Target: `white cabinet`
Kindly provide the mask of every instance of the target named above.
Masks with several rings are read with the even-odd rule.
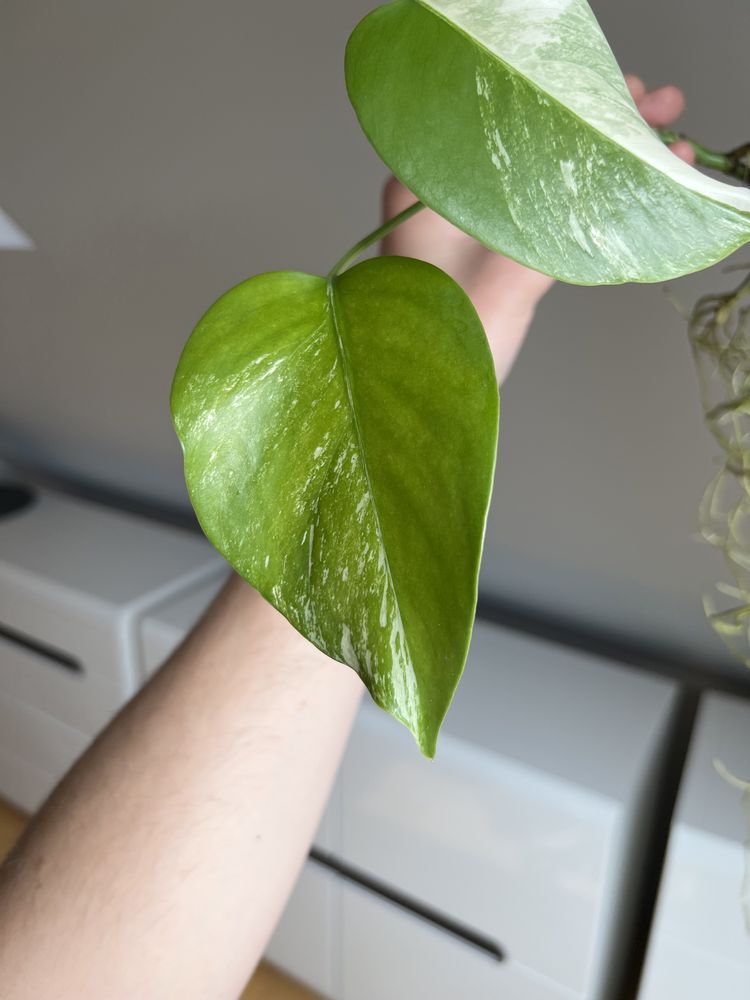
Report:
[[[32,812],[93,737],[135,691],[144,677],[140,627],[143,616],[152,608],[225,573],[225,564],[206,542],[189,533],[42,490],[31,505],[0,518],[0,795]]]
[[[428,997],[432,1000],[570,1000],[577,995],[509,958],[501,963],[462,941],[355,886],[344,885],[342,889],[340,928],[340,976],[338,989],[334,996],[343,1000],[411,1000]]]
[[[436,761],[421,759],[409,735],[367,703],[363,706],[341,771],[341,859],[500,946],[508,961],[477,965],[477,996],[535,996],[534,989],[562,989],[566,995],[605,999],[627,937],[644,849],[643,836],[657,792],[655,780],[666,745],[675,704],[675,690],[671,684],[504,629],[478,624],[465,674],[439,741]],[[373,910],[372,929],[358,929],[380,955],[372,995],[395,996],[390,987],[395,959],[382,946],[381,917]],[[402,948],[398,962],[414,977],[421,976],[426,991],[444,988],[437,944],[434,964]],[[528,977],[528,986],[504,986],[509,968]],[[358,922],[367,920],[367,907],[355,905]]]
[[[305,864],[280,921],[266,950],[264,957],[325,997],[338,996],[340,946],[338,935],[342,885],[338,877],[309,859]]]
[[[750,993],[750,870],[748,856],[750,840],[750,794],[733,786],[718,774],[716,760],[742,779],[750,780],[750,702],[714,693],[702,699],[679,794],[639,1000],[704,1000],[711,996],[727,1000],[746,1000]]]

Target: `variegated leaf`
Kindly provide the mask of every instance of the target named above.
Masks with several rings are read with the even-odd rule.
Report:
[[[750,240],[750,191],[711,179],[678,159],[664,146],[639,115],[611,51],[585,0],[398,0],[374,10],[356,29],[347,48],[346,73],[349,93],[363,129],[386,164],[425,203],[486,245],[531,267],[570,282],[588,284],[664,280],[711,265]]]
[[[499,403],[492,359],[482,326],[468,298],[446,274],[421,261],[386,256],[359,264],[333,280],[283,271],[255,277],[228,292],[204,315],[184,349],[175,377],[171,400],[174,423],[185,453],[185,475],[193,505],[206,535],[231,564],[320,649],[358,671],[376,702],[411,729],[425,754],[432,756],[439,728],[463,669],[475,612],[478,570],[495,460]]]

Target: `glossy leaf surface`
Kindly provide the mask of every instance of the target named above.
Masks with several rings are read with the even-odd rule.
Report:
[[[672,155],[640,117],[615,60],[585,0],[398,0],[374,10],[356,29],[347,47],[346,72],[349,94],[364,131],[385,163],[425,203],[486,245],[533,268],[573,283],[590,284],[664,280],[711,265],[750,240],[750,191],[709,178]]]
[[[193,504],[206,535],[242,576],[255,586],[316,646],[359,672],[376,702],[412,729],[424,754],[433,755],[438,731],[463,668],[475,610],[478,569],[494,468],[499,401],[491,355],[481,324],[467,296],[445,273],[420,261],[385,256],[359,264],[331,282],[305,273],[279,272],[254,277],[225,294],[199,322],[180,359],[172,390],[172,416],[185,453],[185,475]]]

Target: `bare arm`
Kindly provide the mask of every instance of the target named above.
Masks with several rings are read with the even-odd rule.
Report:
[[[5,867],[0,882],[0,995],[6,1000],[55,998],[75,1000],[163,1000],[168,997],[236,1000],[257,963],[306,854],[330,788],[363,687],[354,671],[325,657],[306,642],[244,582],[234,576],[195,632],[133,701],[114,720],[56,790]]]
[[[0,999],[5,1000],[163,1000],[168,997],[235,1000],[253,971],[300,868],[327,797],[360,697],[362,684],[350,669],[327,659],[303,639],[246,584],[234,577],[189,639],[100,736],[55,791],[0,874]],[[390,235],[383,251],[428,259],[451,273],[469,292],[487,329],[500,379],[509,370],[537,304],[550,280],[486,250],[427,210]],[[682,96],[671,87],[648,95],[639,80],[630,85],[651,124],[668,124],[681,110]],[[386,191],[386,213],[392,214],[411,200],[411,194],[392,181]]]

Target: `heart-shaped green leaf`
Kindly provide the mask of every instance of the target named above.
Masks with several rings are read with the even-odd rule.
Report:
[[[356,29],[347,47],[346,72],[349,94],[364,131],[384,162],[426,204],[488,246],[533,268],[574,283],[589,284],[664,280],[711,265],[750,240],[750,191],[721,183],[686,165],[664,147],[638,113],[615,60],[585,0],[397,0],[372,12]]]
[[[383,257],[361,263],[334,280],[283,271],[255,277],[226,293],[203,317],[185,347],[176,372],[171,401],[174,423],[185,453],[185,474],[192,502],[206,535],[229,562],[321,650],[359,671],[375,701],[411,729],[425,755],[433,755],[437,734],[463,669],[475,611],[478,570],[495,460],[499,401],[490,351],[476,311],[459,286],[440,270],[417,260]]]

